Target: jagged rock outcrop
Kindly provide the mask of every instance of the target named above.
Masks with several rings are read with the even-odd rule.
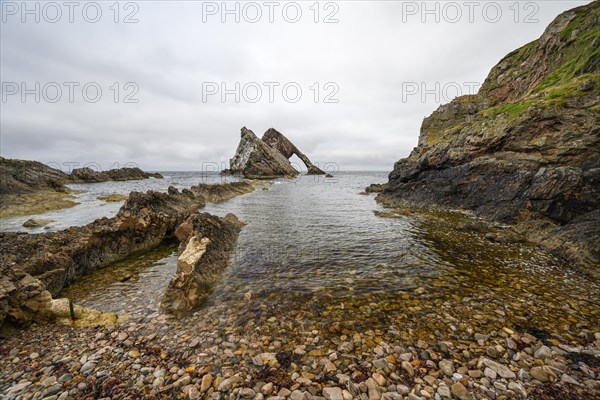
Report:
[[[418,145],[408,157],[397,162],[389,176],[389,185],[378,197],[379,201],[398,206],[440,207],[469,209],[479,215],[501,222],[514,224],[531,239],[565,256],[588,272],[600,273],[600,123],[600,2],[596,2],[563,13],[549,26],[541,38],[509,54],[493,69],[477,95],[460,97],[441,107],[423,122]]]
[[[88,167],[76,168],[69,174],[36,161],[17,160],[0,157],[0,194],[7,195],[30,193],[42,190],[66,191],[65,184],[72,183],[88,183],[110,181],[118,181],[147,179],[151,177],[162,178],[159,173],[147,173],[136,167],[132,168],[127,167],[98,172]]]
[[[365,189],[365,193],[380,193],[384,191],[387,187],[387,184],[371,184]]]
[[[193,218],[206,203],[205,193],[209,193],[213,202],[253,191],[253,186],[245,182],[235,182],[221,185],[198,185],[180,192],[171,186],[167,193],[149,191],[145,193],[133,192],[114,218],[100,218],[87,226],[69,228],[63,231],[38,234],[0,232],[0,265],[3,269],[0,284],[0,328],[5,318],[11,323],[21,323],[33,320],[44,313],[38,310],[48,310],[49,305],[37,307],[36,302],[52,300],[50,295],[57,296],[63,288],[81,276],[124,259],[134,254],[157,246],[166,239],[174,236],[178,227],[189,218]],[[206,217],[202,220],[214,223],[218,219]],[[222,186],[219,190],[210,186]],[[48,295],[43,295],[47,289]]]
[[[243,225],[232,213],[223,218],[216,217],[207,213],[198,213],[191,216],[177,228],[175,234],[181,243],[177,272],[170,282],[161,302],[161,307],[171,313],[178,314],[187,312],[204,303],[211,291],[213,286],[228,264],[229,256],[233,249],[239,232]]]
[[[262,179],[277,178],[281,177],[290,178],[296,177],[299,173],[292,166],[288,160],[278,151],[269,146],[261,140],[250,130],[243,127],[241,130],[241,139],[235,154],[230,161],[230,169],[223,171],[223,174],[240,175],[250,179]]]
[[[104,171],[96,171],[88,167],[82,168],[74,168],[69,177],[74,182],[84,182],[89,183],[111,181],[144,180],[142,179],[157,178],[163,178],[161,174],[157,173],[150,173],[143,171],[139,168],[135,167],[126,167]]]
[[[295,154],[303,161],[308,169],[308,174],[326,174],[318,168],[282,134],[272,128],[265,133],[261,140],[250,130],[245,127],[241,128],[241,139],[235,154],[230,161],[230,169],[222,171],[222,174],[229,175],[242,175],[248,179],[294,178],[300,173],[293,167],[289,161],[290,157]]]
[[[34,320],[46,318],[50,313],[50,303],[52,297],[43,284],[37,279],[28,274],[18,267],[9,265],[4,258],[0,255],[0,329],[4,323],[10,325],[27,323]]]
[[[264,134],[261,140],[271,147],[279,151],[288,161],[292,155],[295,155],[301,159],[307,168],[307,175],[325,175],[325,172],[314,165],[307,156],[303,153],[288,139],[282,134],[273,128],[269,128]]]
[[[0,218],[12,216],[42,213],[47,211],[71,207],[80,203],[73,201],[69,189],[64,185],[71,183],[90,183],[108,181],[117,181],[147,179],[151,177],[162,178],[159,173],[147,173],[137,168],[120,168],[102,172],[98,172],[88,168],[74,169],[70,175],[36,161],[13,160],[0,157]]]
[[[63,172],[36,161],[30,161],[7,159],[0,156],[0,194],[5,195],[11,195],[27,193],[42,190],[46,190],[65,191],[64,183],[70,180],[69,175]]]
[[[241,182],[222,183],[217,185],[213,184],[201,184],[194,186],[192,186],[191,191],[197,195],[201,196],[208,202],[213,202],[213,203],[225,201],[237,196],[252,192],[254,188],[250,183],[241,181]]]

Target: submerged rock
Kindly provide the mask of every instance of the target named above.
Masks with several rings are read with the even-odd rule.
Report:
[[[235,154],[230,161],[230,169],[223,171],[222,174],[228,175],[242,175],[247,178],[254,179],[295,178],[300,173],[289,163],[289,158],[293,155],[297,155],[304,163],[308,170],[307,174],[326,174],[313,164],[306,155],[305,155],[281,133],[272,128],[265,132],[261,140],[250,130],[244,127],[241,130],[241,139]]]
[[[98,196],[97,199],[102,201],[109,202],[118,202],[125,201],[127,200],[129,196],[128,195],[116,194],[109,194],[111,195],[106,195]]]
[[[593,3],[562,13],[547,29],[541,38],[509,54],[493,69],[477,95],[462,96],[441,107],[423,121],[418,145],[408,157],[397,162],[389,176],[388,186],[377,198],[390,206],[428,206],[471,210],[480,216],[504,223],[516,224],[525,236],[566,257],[582,270],[600,276],[600,212],[600,125],[597,111],[600,104],[600,85],[583,85],[589,81],[600,82],[600,66],[595,55],[589,49],[597,47],[598,35],[584,33],[594,31],[600,16],[600,2]]]
[[[59,299],[51,300],[50,310],[52,317],[56,319],[59,323],[66,325],[85,326],[90,326],[114,324],[125,319],[116,314],[89,309],[75,304],[73,306],[73,313],[74,319],[72,318],[69,299],[65,298],[61,298]]]
[[[36,228],[45,226],[55,221],[56,220],[50,219],[28,219],[28,220],[24,222],[22,226],[28,228]]]

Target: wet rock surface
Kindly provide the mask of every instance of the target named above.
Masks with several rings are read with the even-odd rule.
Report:
[[[74,304],[67,298],[59,298],[51,301],[50,310],[53,317],[60,323],[73,326],[89,326],[115,324],[116,323],[125,321],[128,317],[118,315],[114,313],[106,312],[90,309]]]
[[[433,331],[423,339],[417,339],[417,332],[375,329],[357,330],[352,326],[353,319],[333,320],[329,328],[306,318],[302,321],[286,322],[257,314],[251,328],[221,323],[231,319],[220,306],[217,312],[205,312],[182,321],[161,314],[147,320],[95,328],[33,327],[20,338],[8,339],[0,344],[2,375],[0,379],[0,389],[6,398],[42,393],[50,387],[59,395],[75,398],[95,397],[128,398],[140,396],[147,398],[234,398],[337,399],[366,398],[427,399],[431,398],[492,399],[544,398],[553,399],[590,399],[600,395],[598,376],[600,334],[583,329],[573,338],[524,327],[484,330],[485,325],[474,321],[454,322],[445,315],[436,319],[455,328],[454,334],[443,337]],[[417,293],[411,293],[410,308],[425,303]],[[495,360],[490,359],[486,352],[491,346],[499,351]],[[455,365],[455,371],[449,376],[443,363]],[[534,357],[545,346],[549,353],[543,358]],[[475,300],[462,300],[462,304],[472,306]],[[458,307],[457,303],[445,305],[444,310]]]
[[[116,194],[102,195],[97,197],[98,200],[100,200],[108,202],[118,202],[125,201],[128,199],[128,195],[117,194],[115,193]]]
[[[263,181],[259,182],[248,182],[243,181],[239,182],[223,183],[217,185],[211,184],[201,184],[192,186],[191,190],[192,192],[205,198],[207,202],[220,202],[225,201],[237,196],[252,192],[254,188],[253,184],[260,184],[258,185],[267,184]]]
[[[587,49],[596,47],[600,36],[597,27],[600,3],[594,3],[561,14],[547,29],[541,38],[508,55],[493,69],[477,95],[460,97],[441,107],[423,122],[418,146],[408,158],[398,161],[389,176],[389,185],[377,198],[390,206],[425,206],[467,209],[492,220],[515,224],[524,235],[569,260],[584,272],[600,276],[600,225],[598,221],[600,190],[600,128],[597,109],[600,104],[600,85],[582,85],[583,82],[599,82],[600,74],[597,57]]]
[[[187,313],[205,302],[214,285],[220,278],[229,261],[229,257],[233,249],[239,232],[243,225],[233,214],[228,214],[224,219],[205,213],[190,215],[177,229],[175,233],[181,244],[177,272],[170,282],[161,302],[161,307],[170,312],[177,314]]]
[[[29,219],[23,223],[23,227],[32,228],[42,227],[51,223],[55,221],[52,219]]]

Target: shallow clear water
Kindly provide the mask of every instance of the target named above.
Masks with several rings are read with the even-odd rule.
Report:
[[[322,291],[334,292],[341,298],[349,298],[363,292],[409,289],[415,287],[420,279],[437,273],[435,254],[416,238],[417,229],[408,221],[390,220],[377,217],[372,211],[382,209],[374,202],[373,197],[359,194],[369,183],[385,180],[385,174],[364,173],[360,174],[339,174],[333,179],[305,176],[293,181],[285,181],[267,186],[267,191],[260,190],[249,196],[238,197],[228,202],[208,205],[205,211],[222,216],[230,211],[247,223],[239,237],[233,263],[227,274],[228,291],[236,292],[250,290],[257,295],[278,292],[312,293]]]
[[[72,299],[81,306],[119,314],[142,315],[147,315],[158,310],[160,305],[160,294],[166,290],[168,283],[177,270],[177,244],[173,242],[164,244],[144,254],[138,255],[86,276],[80,278],[76,284],[72,285],[61,292],[60,297],[66,297]]]
[[[369,196],[359,194],[369,183],[386,181],[386,173],[337,173],[334,179],[306,176],[293,180],[278,180],[269,185],[257,186],[256,191],[225,202],[207,205],[204,211],[223,216],[231,212],[247,224],[241,231],[231,262],[205,305],[188,317],[169,323],[196,324],[199,328],[217,320],[222,334],[250,330],[255,334],[293,336],[300,327],[313,326],[326,331],[331,327],[344,326],[354,332],[377,329],[383,332],[407,332],[414,336],[443,332],[449,335],[479,327],[480,331],[531,324],[575,338],[574,332],[583,327],[597,330],[600,322],[599,289],[596,283],[562,267],[556,259],[527,243],[492,243],[481,233],[454,229],[463,217],[453,215],[430,219],[412,215],[396,215],[384,219],[373,211],[386,211]],[[79,281],[63,293],[82,305],[99,310],[126,313],[141,321],[157,321],[161,294],[176,268],[176,245],[172,244],[99,271]],[[219,182],[219,176],[204,177],[191,173],[168,174],[161,180],[90,185],[82,206],[60,211],[57,224],[86,223],[120,204],[97,207],[96,195],[110,193],[127,193],[131,190],[165,190],[170,183],[182,188],[201,182]]]
[[[302,176],[294,180],[276,180],[271,184],[257,187],[255,192],[221,203],[208,204],[202,211],[223,216],[231,211],[247,224],[240,234],[230,267],[224,275],[225,286],[216,288],[215,298],[236,298],[249,292],[254,299],[277,296],[292,292],[297,296],[307,296],[334,291],[339,298],[350,298],[361,293],[415,288],[421,279],[435,275],[438,271],[434,253],[413,237],[417,229],[406,221],[393,221],[375,216],[372,210],[380,208],[371,197],[358,194],[370,183],[385,180],[385,173],[341,173],[332,179],[315,176]],[[171,255],[165,257],[158,251],[97,272],[75,284],[62,294],[90,308],[138,314],[157,312],[158,296],[176,268],[176,257]],[[95,197],[102,192],[126,193],[131,186],[140,191],[152,186],[161,189],[154,180],[141,189],[140,182],[88,185],[87,201],[96,204]],[[198,177],[178,176],[179,188],[197,183]],[[148,301],[140,305],[139,286],[153,287],[147,292]],[[76,222],[83,223],[89,217],[85,211],[89,205],[84,198],[79,214],[85,215]],[[138,278],[121,282],[124,275],[132,273]],[[203,181],[216,182],[220,177],[203,177]],[[143,266],[148,268],[149,281],[144,280]],[[165,181],[175,182],[173,176],[166,176]],[[95,284],[93,293],[88,290],[89,284]],[[166,272],[154,276],[160,267]],[[63,214],[68,215],[70,210],[63,210]]]

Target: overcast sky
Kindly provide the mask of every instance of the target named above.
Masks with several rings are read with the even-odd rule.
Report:
[[[134,163],[147,170],[201,170],[204,163],[225,163],[234,155],[242,125],[260,135],[271,126],[282,132],[316,163],[336,163],[341,170],[391,170],[394,162],[410,153],[416,144],[422,119],[460,92],[467,94],[485,79],[490,69],[507,53],[539,37],[550,22],[563,11],[591,1],[568,1],[428,2],[426,14],[422,2],[364,1],[308,2],[228,2],[226,11],[222,2],[162,1],[109,2],[76,2],[75,6],[29,2],[25,11],[21,2],[1,1],[1,76],[2,86],[0,155],[10,158],[33,159],[48,163],[96,163],[105,169],[117,164]]]

